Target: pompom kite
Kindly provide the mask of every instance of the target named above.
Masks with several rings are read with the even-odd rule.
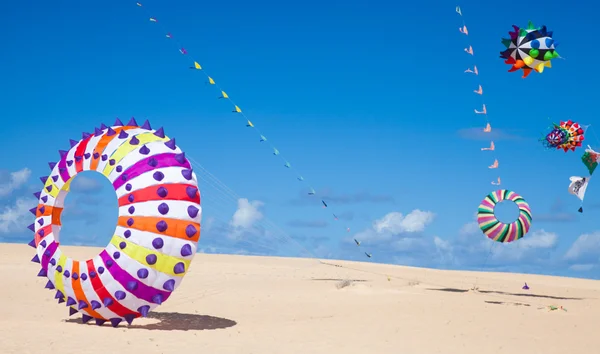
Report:
[[[487,237],[494,241],[498,242],[507,243],[516,241],[528,233],[531,226],[532,219],[531,210],[528,204],[521,196],[514,192],[502,189],[491,193],[482,201],[479,207],[477,216],[479,227]],[[515,203],[519,209],[519,215],[516,221],[509,224],[504,223],[498,220],[495,215],[495,207],[499,202],[510,201]]]
[[[541,141],[548,149],[561,149],[566,152],[570,150],[575,151],[576,147],[582,146],[582,141],[584,141],[584,129],[577,123],[569,120],[565,122],[561,121],[560,124],[553,124],[553,129]]]
[[[183,279],[195,254],[200,234],[201,207],[197,180],[185,155],[177,146],[174,140],[165,136],[163,129],[153,130],[147,120],[141,127],[132,118],[126,126],[118,119],[111,128],[103,124],[92,134],[84,133],[81,141],[72,140],[68,151],[61,150],[59,163],[50,163],[51,175],[41,178],[44,188],[34,195],[39,199],[37,207],[31,209],[36,221],[28,227],[36,236],[29,244],[37,251],[32,261],[42,266],[37,276],[49,278],[45,288],[56,291],[54,298],[68,307],[71,315],[81,311],[84,324],[94,318],[98,326],[108,321],[115,327],[124,320],[130,324],[137,317],[145,317],[149,311],[166,301]],[[118,198],[119,216],[113,238],[105,249],[94,258],[86,261],[72,260],[59,249],[60,218],[66,194],[74,177],[82,171],[96,171],[107,177],[113,186]]]
[[[526,29],[513,25],[514,31],[509,32],[510,39],[503,38],[502,42],[507,49],[500,53],[500,57],[505,59],[505,63],[512,66],[508,72],[512,72],[523,69],[523,78],[526,78],[533,70],[539,73],[543,73],[545,67],[550,68],[552,59],[560,57],[555,48],[557,44],[552,37],[552,31],[547,31],[546,26],[536,28],[530,20]]]

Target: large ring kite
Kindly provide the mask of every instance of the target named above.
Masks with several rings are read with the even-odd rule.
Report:
[[[61,159],[58,163],[50,163],[51,175],[40,179],[44,184],[42,191],[34,194],[39,200],[38,207],[31,209],[36,221],[28,227],[35,233],[35,238],[28,244],[38,250],[32,261],[42,264],[38,276],[48,278],[46,289],[56,290],[55,299],[69,307],[71,315],[81,311],[84,324],[94,318],[98,326],[109,320],[114,328],[124,320],[130,324],[137,317],[146,316],[148,312],[167,300],[180,283],[194,257],[200,234],[201,206],[197,180],[189,162],[174,140],[165,136],[163,129],[152,130],[147,120],[141,127],[132,118],[126,126],[118,118],[113,127],[102,125],[92,134],[84,133],[81,141],[70,140],[71,148],[67,151],[59,151]],[[70,258],[61,252],[59,246],[60,218],[66,194],[74,177],[82,171],[96,171],[107,177],[113,186],[118,198],[119,210],[118,223],[112,239],[106,248],[95,258],[82,262]]]
[[[491,193],[483,200],[478,209],[477,217],[480,228],[488,238],[498,242],[508,243],[518,240],[528,233],[532,220],[531,210],[528,204],[521,196],[514,192],[502,189]],[[499,221],[494,214],[496,204],[505,200],[514,202],[519,207],[519,216],[516,221],[509,224],[504,223]]]

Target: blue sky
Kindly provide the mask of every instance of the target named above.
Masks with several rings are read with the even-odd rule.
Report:
[[[0,179],[0,241],[28,242],[26,206],[35,202],[30,193],[41,186],[36,178],[48,173],[47,162],[58,159],[58,150],[102,122],[111,124],[115,117],[149,119],[155,128],[162,125],[186,152],[235,193],[224,192],[197,166],[203,196],[204,226],[200,248],[207,252],[262,253],[296,256],[306,254],[288,242],[292,237],[317,257],[366,260],[362,251],[373,252],[373,261],[422,266],[528,272],[600,278],[600,228],[593,222],[600,209],[600,189],[592,182],[587,192],[585,214],[577,214],[578,200],[567,193],[568,177],[586,174],[578,152],[545,151],[537,141],[552,120],[570,119],[595,126],[596,72],[590,66],[600,50],[593,45],[595,4],[564,7],[557,3],[497,7],[472,0],[460,3],[471,35],[467,39],[457,31],[462,22],[454,12],[454,4],[425,1],[407,5],[388,1],[320,2],[208,2],[181,1],[168,3],[151,0],[142,3],[188,50],[190,57],[179,55],[177,48],[134,2],[76,3],[63,1],[27,3],[9,2],[0,17],[7,34],[0,50],[1,115],[8,118],[0,148],[5,151]],[[491,191],[490,155],[479,150],[490,143],[468,133],[483,127],[483,119],[472,112],[481,107],[475,78],[463,73],[476,60],[493,128],[503,185],[525,196],[535,215],[531,234],[514,245],[489,244],[472,224],[478,203]],[[116,203],[107,182],[91,173],[77,178],[64,215],[63,243],[105,245],[116,221]],[[519,73],[511,73],[498,55],[512,23],[524,26],[529,19],[554,31],[563,60],[555,60],[552,68],[523,80]],[[187,69],[196,59],[327,202],[340,219],[337,223],[321,207],[319,198],[307,204],[304,186],[283,165],[219,96],[201,73]],[[233,216],[240,205],[258,218],[242,221]],[[468,41],[474,46],[474,59],[462,52]],[[600,141],[589,133],[586,142],[600,149]],[[364,239],[360,249],[350,241],[356,234]]]

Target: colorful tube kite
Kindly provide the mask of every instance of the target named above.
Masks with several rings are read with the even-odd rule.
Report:
[[[503,38],[502,42],[507,49],[500,53],[500,57],[505,59],[505,64],[512,65],[508,72],[513,72],[520,69],[523,70],[523,78],[526,78],[533,70],[539,73],[543,73],[545,67],[550,68],[552,59],[560,57],[555,48],[557,44],[552,37],[552,31],[547,31],[546,26],[536,28],[530,20],[526,29],[513,25],[514,31],[509,32],[510,38]]]
[[[570,150],[575,151],[576,147],[580,147],[585,138],[584,135],[584,129],[577,123],[569,120],[565,122],[561,121],[559,125],[554,123],[552,130],[547,134],[545,138],[541,140],[544,145],[545,146],[550,149],[561,149],[566,152]]]
[[[165,136],[163,128],[152,130],[148,120],[140,127],[133,118],[126,126],[118,119],[111,128],[102,124],[93,134],[85,133],[80,141],[70,140],[70,150],[61,150],[59,163],[50,163],[51,175],[41,179],[45,187],[34,195],[39,199],[38,206],[30,210],[35,216],[35,222],[28,227],[36,236],[29,244],[38,251],[32,261],[42,265],[37,276],[49,278],[45,288],[56,291],[55,299],[69,307],[70,315],[81,311],[83,323],[95,318],[96,325],[103,325],[108,319],[115,328],[124,320],[130,324],[137,317],[145,317],[148,312],[167,300],[183,279],[195,254],[200,234],[201,206],[197,180],[185,155],[177,146],[174,140]],[[98,171],[110,180],[118,197],[119,213],[118,223],[112,239],[106,248],[95,258],[82,262],[70,258],[61,252],[59,245],[60,219],[66,194],[74,177],[82,171]]]
[[[479,226],[486,236],[494,241],[506,243],[515,241],[527,234],[531,226],[532,218],[531,211],[529,205],[521,196],[514,192],[502,189],[491,193],[483,200],[478,209],[477,215]],[[504,223],[498,220],[494,213],[495,206],[501,201],[512,201],[519,207],[519,215],[516,221],[509,224]]]

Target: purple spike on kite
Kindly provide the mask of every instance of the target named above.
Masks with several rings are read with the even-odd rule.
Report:
[[[95,324],[99,326],[102,326],[106,321],[107,320],[99,319],[95,319]]]
[[[136,121],[134,117],[131,117],[130,121],[128,122],[127,126],[133,126],[138,127],[138,123]]]
[[[165,138],[164,128],[162,127],[159,128],[159,129],[154,132],[154,135],[160,138]]]
[[[31,262],[38,263],[40,263],[40,260],[37,254],[31,259]]]
[[[115,126],[124,126],[124,125],[120,119],[118,118],[116,118],[114,125]]]
[[[87,139],[92,135],[86,132],[83,132],[82,134],[82,138],[85,139]]]
[[[40,177],[40,180],[43,181],[41,182],[45,184],[47,180],[49,177],[50,176],[42,176],[44,177]]]
[[[108,128],[103,122],[100,126],[100,129],[103,130],[107,129]]]
[[[47,275],[47,270],[42,268],[42,270],[41,268],[37,275],[39,277],[46,277]]]
[[[107,136],[112,136],[116,134],[116,131],[111,128],[110,126],[107,131],[106,137]]]
[[[54,169],[54,167],[55,167],[57,163],[55,162],[49,162],[48,164],[50,168],[50,169]]]
[[[146,120],[141,127],[143,129],[150,130],[152,129],[149,121],[147,120]]]
[[[70,145],[72,147],[76,146],[78,143],[78,141],[71,139],[69,139]]]
[[[84,323],[84,324],[88,322],[94,318],[86,314],[82,314],[82,323]]]
[[[110,318],[111,325],[116,328],[122,321],[122,319],[120,318],[112,318],[111,320]]]
[[[33,248],[37,248],[35,243],[35,239],[32,240],[27,244]]]
[[[59,154],[61,158],[65,157],[68,153],[68,151],[63,150],[59,150]]]
[[[141,314],[142,317],[147,317],[148,314],[150,309],[150,306],[146,305],[140,307],[136,310]]]
[[[127,322],[130,326],[135,318],[135,315],[133,314],[129,314],[124,316],[126,322]]]
[[[94,136],[98,137],[99,136],[103,134],[103,131],[97,128],[95,128]]]
[[[69,316],[71,316],[77,313],[78,313],[78,311],[71,307],[69,307]]]
[[[46,289],[54,290],[55,288],[52,282],[49,280],[45,286],[45,290]]]
[[[72,306],[76,304],[77,303],[76,300],[70,297],[67,298],[66,306]]]
[[[36,207],[29,209],[29,213],[30,211],[35,217],[37,213],[37,207]]]
[[[164,145],[170,148],[171,150],[175,150],[176,148],[176,143],[174,138],[173,138],[163,144],[166,144]]]
[[[128,137],[129,135],[124,131],[126,130],[121,130],[118,136],[119,139],[124,139]]]
[[[41,193],[39,190],[37,193],[36,191],[33,195],[38,199],[40,198],[41,194]]]

